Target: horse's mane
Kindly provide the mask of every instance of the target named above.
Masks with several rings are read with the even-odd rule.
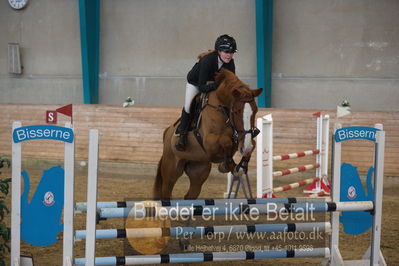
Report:
[[[248,88],[249,90],[249,86],[243,82],[232,72],[224,68],[221,68],[215,77],[215,81],[219,84],[219,86],[216,91],[216,93],[220,101],[222,101],[225,105],[229,105],[229,103],[231,103],[233,99],[232,91],[233,89],[242,88]]]
[[[243,84],[243,82],[232,72],[225,68],[221,68],[216,74],[215,79],[215,81],[219,83],[220,85],[223,81],[224,82],[231,84]]]

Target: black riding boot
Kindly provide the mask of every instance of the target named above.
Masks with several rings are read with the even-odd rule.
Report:
[[[183,151],[186,149],[187,141],[187,137],[188,129],[190,121],[190,114],[185,112],[184,108],[183,107],[180,124],[178,128],[176,133],[180,135],[179,139],[176,145],[175,146],[178,151]]]

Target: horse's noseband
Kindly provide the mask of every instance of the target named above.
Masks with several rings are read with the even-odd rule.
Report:
[[[241,134],[243,134],[245,136],[247,134],[251,134],[251,137],[254,138],[260,133],[260,130],[256,127],[254,127],[249,130],[236,130],[234,131],[238,134],[236,135]]]
[[[251,134],[251,137],[254,138],[260,133],[260,130],[255,126],[248,130],[238,130],[237,131],[236,126],[234,123],[232,124],[234,132],[233,137],[234,141],[237,143],[239,139],[238,136],[238,134],[242,134],[244,138],[246,136],[244,135]],[[233,116],[237,114],[241,113],[241,109],[237,110],[234,110],[234,108],[231,108],[231,115]],[[238,101],[242,103],[249,103],[254,102],[254,99],[246,100],[242,100],[242,99]],[[234,121],[234,119],[230,119],[233,121]]]
[[[260,132],[260,130],[256,127],[253,128],[251,133],[252,137],[253,138],[257,137]]]

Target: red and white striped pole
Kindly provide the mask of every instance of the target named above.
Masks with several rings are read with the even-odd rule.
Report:
[[[312,149],[314,150],[306,150],[308,151],[294,153],[282,155],[273,156],[273,160],[275,161],[279,161],[284,160],[291,159],[308,156],[311,155],[315,155],[320,153],[321,152],[317,149]]]
[[[280,171],[277,171],[273,172],[273,177],[275,177],[287,175],[295,173],[302,172],[310,170],[319,168],[320,166],[320,164],[316,163],[314,164],[310,164],[297,167],[284,170]]]
[[[320,178],[316,177],[311,178],[307,179],[297,182],[287,185],[279,187],[273,188],[273,193],[276,193],[289,190],[303,186],[316,182],[320,180]]]

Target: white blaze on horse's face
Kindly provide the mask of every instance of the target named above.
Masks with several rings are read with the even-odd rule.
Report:
[[[253,114],[253,111],[251,106],[249,103],[245,103],[244,107],[243,116],[243,121],[244,131],[247,131],[251,129],[251,118]],[[251,134],[245,134],[243,145],[240,149],[240,152],[243,156],[248,154],[252,152],[253,148],[252,142],[252,138]]]

